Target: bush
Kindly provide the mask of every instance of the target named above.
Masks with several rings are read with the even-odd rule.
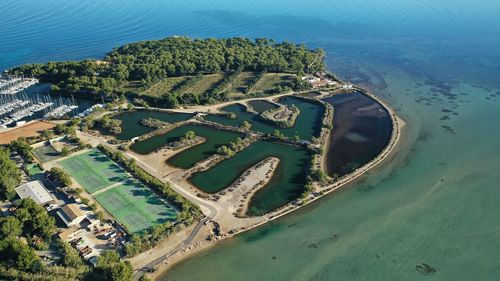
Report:
[[[70,186],[72,183],[71,177],[65,171],[60,168],[56,167],[52,167],[50,171],[50,177],[55,181],[58,183],[59,183],[64,186]]]

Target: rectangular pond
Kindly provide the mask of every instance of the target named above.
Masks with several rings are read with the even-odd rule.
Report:
[[[252,101],[248,101],[248,103],[256,112],[261,113],[268,110],[278,108],[278,107],[276,104],[269,102],[265,100],[250,100]]]

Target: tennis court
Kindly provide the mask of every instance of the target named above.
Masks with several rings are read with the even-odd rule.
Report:
[[[146,230],[155,225],[161,224],[168,221],[174,221],[176,218],[176,210],[166,202],[162,200],[153,192],[147,187],[135,179],[130,179],[125,182],[110,189],[96,195],[95,198],[101,205],[132,233],[142,233]]]
[[[35,157],[41,161],[43,163],[45,163],[56,159],[61,157],[60,153],[54,149],[51,145],[43,145],[43,146],[33,149],[33,153]]]
[[[89,151],[63,160],[59,162],[66,171],[89,193],[93,193],[101,189],[114,183],[117,183],[125,180],[129,177],[127,173],[109,158],[96,149],[94,149]]]

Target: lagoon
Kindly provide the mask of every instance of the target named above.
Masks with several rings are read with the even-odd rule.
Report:
[[[369,173],[360,180],[310,206],[274,222],[224,242],[174,267],[162,280],[352,280],[394,281],[407,280],[497,280],[499,275],[500,233],[498,229],[500,166],[497,156],[500,124],[500,90],[498,62],[500,58],[500,3],[489,0],[466,1],[394,0],[368,1],[364,0],[314,1],[307,2],[295,0],[265,1],[222,0],[140,1],[2,0],[0,6],[6,13],[2,14],[0,41],[0,69],[25,63],[92,58],[100,58],[112,48],[129,42],[178,35],[204,38],[241,36],[283,39],[325,49],[327,67],[341,78],[367,87],[390,104],[406,122],[403,142],[394,160]],[[425,262],[436,268],[437,272],[431,275],[423,275],[415,267]]]
[[[305,176],[308,168],[309,160],[309,155],[304,149],[287,145],[278,144],[266,141],[257,141],[231,158],[223,161],[214,167],[206,171],[195,174],[190,179],[191,182],[202,190],[211,193],[217,192],[225,188],[235,181],[246,170],[268,157],[276,157],[281,160],[273,176],[267,185],[255,193],[254,197],[250,200],[250,207],[248,213],[251,215],[261,215],[275,209],[284,204],[296,198],[302,193],[305,182]]]
[[[271,124],[261,120],[257,115],[246,110],[245,106],[238,104],[229,105],[220,110],[236,114],[237,118],[233,119],[230,119],[223,116],[209,115],[204,117],[206,120],[215,122],[230,126],[240,126],[243,121],[251,122],[252,126],[251,130],[266,133],[272,133],[276,130],[278,130],[288,137],[291,138],[297,135],[302,139],[307,140],[311,140],[312,137],[318,136],[320,129],[322,116],[324,112],[324,107],[318,104],[293,97],[282,97],[278,102],[287,105],[294,105],[299,108],[300,112],[293,127],[289,128],[279,128]]]
[[[133,138],[150,132],[155,129],[140,124],[141,119],[152,118],[171,123],[175,123],[177,122],[184,121],[192,117],[192,114],[177,113],[154,111],[142,111],[123,112],[116,115],[111,118],[116,119],[122,121],[122,126],[121,124],[122,132],[114,136],[119,140],[128,140]]]
[[[381,152],[387,144],[391,136],[392,124],[389,114],[379,103],[367,96],[358,92],[338,95],[324,99],[334,107],[334,118],[333,129],[330,135],[330,140],[327,154],[326,169],[328,174],[333,177],[339,177],[347,174],[367,163]]]
[[[157,135],[133,144],[130,148],[134,151],[141,154],[148,154],[162,147],[171,142],[177,141],[189,131],[194,131],[196,136],[199,136],[205,138],[204,142],[189,148],[176,154],[167,160],[168,163],[176,167],[187,169],[193,166],[198,162],[216,153],[218,147],[234,142],[238,137],[242,137],[238,133],[216,129],[206,126],[193,124],[189,124],[174,129],[164,134]]]

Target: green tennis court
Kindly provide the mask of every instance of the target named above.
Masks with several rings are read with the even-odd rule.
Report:
[[[31,164],[26,165],[26,169],[29,175],[30,176],[34,176],[45,173],[39,168],[39,166],[35,163]]]
[[[89,151],[63,160],[59,162],[66,171],[89,193],[93,193],[109,185],[123,181],[130,177],[128,175],[125,171],[109,158],[96,149],[93,149]]]
[[[174,221],[176,218],[176,210],[165,201],[160,199],[157,195],[144,185],[136,180],[130,179],[123,183],[110,189],[96,195],[95,198],[101,205],[132,233],[142,233],[146,230],[155,225],[161,224],[168,221]]]

